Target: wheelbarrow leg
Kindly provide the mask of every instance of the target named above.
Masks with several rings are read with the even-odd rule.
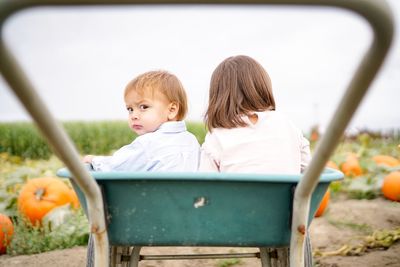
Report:
[[[304,259],[304,263],[305,267],[312,267],[313,265],[312,247],[311,245],[310,234],[308,230],[305,239]]]
[[[140,258],[140,251],[142,247],[138,246],[133,248],[130,254],[130,246],[110,246],[110,267],[118,267],[116,266],[125,267],[138,267],[139,262]],[[94,260],[94,249],[93,238],[90,234],[89,238],[87,254],[87,262],[86,267],[95,267]],[[129,260],[126,259],[129,257]]]
[[[110,246],[110,267],[115,267],[117,264],[117,257],[118,247],[114,246]]]
[[[279,248],[275,248],[263,247],[258,249],[260,249],[260,260],[261,258],[262,267],[289,267],[289,248],[287,247]]]
[[[89,237],[87,249],[87,256],[86,267],[94,267],[95,265],[94,258],[95,260],[94,253],[94,240],[92,235],[89,235]],[[109,263],[111,267],[113,267],[117,266],[118,262],[118,247],[116,246],[110,246],[109,251],[109,257],[110,255]]]
[[[86,267],[94,267],[94,243],[92,235],[90,233],[89,237],[87,249],[87,258]]]
[[[138,267],[138,266],[140,259],[140,251],[142,247],[138,246],[134,246],[130,258],[129,267]]]
[[[260,252],[260,259],[263,267],[289,267],[290,263],[289,247],[278,248],[264,247],[259,248]],[[305,239],[304,258],[304,267],[312,267],[313,265],[312,251],[311,242],[309,237],[309,233],[308,231]]]
[[[260,258],[262,266],[263,267],[271,267],[271,263],[270,256],[268,252],[268,249],[270,249],[265,247],[261,247],[259,248],[260,252]]]

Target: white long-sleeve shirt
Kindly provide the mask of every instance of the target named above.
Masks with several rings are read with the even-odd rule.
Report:
[[[94,171],[197,171],[199,162],[200,146],[195,136],[186,130],[186,125],[184,121],[165,122],[154,132],[144,134],[136,138],[131,144],[124,146],[118,150],[111,156],[97,156],[93,158],[92,163]]]
[[[276,111],[266,111],[264,112],[256,112],[258,119],[256,123],[252,124],[246,115],[242,118],[248,123],[248,127],[239,127],[230,129],[218,128],[212,130],[212,132],[207,134],[201,149],[200,165],[199,170],[203,171],[265,173],[276,174],[298,174],[302,172],[310,161],[310,150],[309,141],[303,137],[301,131],[297,128],[282,114]]]

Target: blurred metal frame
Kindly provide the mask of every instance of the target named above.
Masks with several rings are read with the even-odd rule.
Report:
[[[386,1],[376,0],[255,0],[251,1],[241,0],[150,0],[146,1],[124,0],[117,1],[95,0],[2,0],[0,4],[0,30],[2,34],[4,22],[13,14],[20,10],[37,6],[72,6],[140,4],[145,5],[167,4],[228,5],[277,5],[328,6],[338,7],[349,10],[362,16],[367,20],[373,31],[373,39],[370,46],[359,65],[338,107],[322,138],[317,145],[313,158],[302,179],[297,186],[294,197],[291,244],[290,249],[290,266],[296,267],[304,265],[303,249],[305,228],[308,222],[310,196],[318,182],[318,178],[330,156],[333,152],[352,117],[385,59],[392,42],[394,30],[394,20],[390,8]],[[85,194],[88,205],[90,225],[95,241],[95,260],[96,266],[109,266],[109,252],[108,239],[104,216],[103,201],[99,188],[80,160],[78,152],[60,124],[56,121],[24,73],[15,57],[1,35],[0,40],[0,70],[5,79],[33,119],[57,155],[74,175],[76,182]]]

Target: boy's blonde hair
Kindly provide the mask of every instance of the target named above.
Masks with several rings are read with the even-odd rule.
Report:
[[[250,57],[241,55],[239,56],[229,57],[219,64],[212,74],[210,85],[208,107],[205,116],[205,122],[210,132],[214,128],[228,128],[226,129],[248,126],[243,120],[242,115],[250,115],[251,112],[271,110],[275,110],[275,101],[273,96],[271,80],[264,68],[255,60]]]
[[[174,102],[178,105],[178,109],[177,120],[183,120],[186,115],[188,110],[187,97],[185,90],[179,79],[174,75],[166,71],[162,70],[156,71],[150,71],[142,74],[138,76],[128,83],[125,89],[124,97],[126,97],[129,92],[133,90],[143,96],[145,94],[150,93],[154,95],[154,92],[158,92],[164,95],[170,102]]]

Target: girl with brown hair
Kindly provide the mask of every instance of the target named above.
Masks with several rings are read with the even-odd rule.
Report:
[[[263,67],[251,57],[241,55],[228,58],[218,65],[212,75],[209,94],[209,103],[205,118],[205,122],[209,130],[202,148],[200,167],[200,171],[237,172],[290,174],[299,174],[304,170],[310,160],[310,150],[309,141],[305,139],[301,132],[292,122],[276,109],[270,77]]]

